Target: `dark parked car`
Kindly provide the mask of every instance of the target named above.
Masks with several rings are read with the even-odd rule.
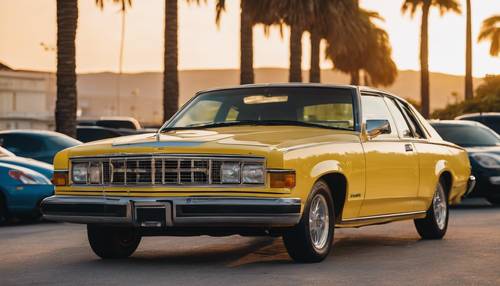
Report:
[[[52,164],[55,154],[60,151],[67,148],[82,144],[82,142],[60,133],[50,131],[32,130],[12,130],[8,131],[0,131],[0,146],[17,155],[23,157],[30,158]]]
[[[32,159],[17,156],[13,153],[1,147],[0,148],[0,163],[4,163],[24,167],[33,170],[42,174],[49,179],[53,178],[52,177],[53,171],[53,166],[50,164]]]
[[[96,126],[77,126],[77,139],[84,143],[105,139],[117,137],[126,135],[137,134],[134,132],[129,132],[117,129],[107,128]]]
[[[469,196],[484,197],[493,204],[500,204],[500,136],[492,130],[480,123],[472,121],[451,120],[445,121],[435,121],[430,123],[441,136],[443,139],[464,147],[468,152],[472,169],[472,173],[476,178],[476,186]]]
[[[102,117],[98,119],[81,119],[76,123],[80,126],[98,126],[106,128],[119,129],[123,129],[138,130],[142,129],[141,125],[135,118],[131,117],[119,116],[114,117]]]
[[[500,112],[489,112],[487,113],[479,113],[465,114],[457,117],[454,119],[461,120],[466,120],[479,122],[487,126],[493,130],[498,134],[500,134]]]

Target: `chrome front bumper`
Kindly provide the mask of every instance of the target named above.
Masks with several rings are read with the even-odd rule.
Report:
[[[283,227],[296,225],[300,219],[301,201],[297,198],[270,198],[226,197],[165,197],[157,198],[135,197],[116,197],[64,196],[55,195],[42,200],[42,213],[45,219],[54,221],[93,224],[114,224],[129,225],[139,227],[166,227],[183,226],[201,227],[212,226],[253,227]]]

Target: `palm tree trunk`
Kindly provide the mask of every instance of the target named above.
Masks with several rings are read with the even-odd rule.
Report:
[[[430,85],[428,63],[428,21],[429,13],[431,2],[430,0],[425,0],[422,10],[421,36],[420,51],[421,73],[421,100],[422,114],[425,118],[429,118],[430,112]]]
[[[471,0],[467,0],[467,5],[466,18],[467,16],[466,25],[466,61],[465,84],[465,99],[467,100],[473,98],[473,90],[472,67],[472,43],[471,20]]]
[[[350,74],[351,78],[350,84],[353,85],[359,85],[360,83],[360,71],[358,70],[354,71],[353,70]]]
[[[245,1],[249,0],[242,0],[240,4],[241,8],[240,17],[240,84],[250,84],[254,83],[253,56],[253,25],[249,16],[248,13],[245,13]]]
[[[55,111],[55,117],[56,131],[63,133],[69,136],[76,137],[76,115],[77,107],[76,66],[75,51],[76,53],[75,40],[77,27],[78,13],[78,0],[57,0],[57,95]]]
[[[302,43],[301,41],[303,32],[302,28],[297,25],[291,24],[290,47],[290,57],[289,78],[289,82],[302,82],[301,58],[302,54]]]
[[[163,88],[163,103],[164,121],[166,121],[177,111],[179,102],[178,64],[178,21],[177,0],[165,0],[165,19],[164,42],[164,65]]]
[[[116,114],[119,115],[121,114],[121,105],[120,98],[121,88],[121,84],[123,69],[124,46],[125,38],[126,17],[125,2],[121,3],[123,4],[121,12],[122,13],[121,18],[121,28],[119,58],[119,72],[116,83],[116,97],[117,103]]]
[[[311,45],[311,53],[309,77],[309,82],[315,83],[319,83],[320,81],[320,59],[319,61],[320,53],[320,45],[321,39],[317,31],[313,28],[314,29],[311,29],[310,39]]]

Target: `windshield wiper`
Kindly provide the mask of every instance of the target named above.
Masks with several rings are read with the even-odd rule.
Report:
[[[207,124],[197,125],[178,127],[167,127],[161,130],[161,132],[173,130],[199,129],[211,128],[231,126],[240,125],[289,125],[310,127],[340,130],[353,131],[352,129],[340,127],[323,125],[300,121],[288,120],[244,120],[240,121],[218,122]]]

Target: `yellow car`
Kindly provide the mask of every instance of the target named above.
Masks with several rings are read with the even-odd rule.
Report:
[[[260,235],[281,236],[290,255],[295,261],[316,262],[326,258],[332,246],[335,227],[357,227],[413,218],[419,234],[425,239],[440,239],[446,234],[449,214],[448,205],[459,201],[474,183],[467,154],[462,148],[443,140],[412,106],[400,98],[378,90],[363,87],[310,84],[269,84],[211,90],[198,93],[155,134],[138,135],[93,142],[65,150],[56,155],[53,181],[56,186],[55,195],[43,200],[42,211],[46,219],[87,224],[89,242],[94,252],[102,258],[128,257],[134,252],[143,235]]]

